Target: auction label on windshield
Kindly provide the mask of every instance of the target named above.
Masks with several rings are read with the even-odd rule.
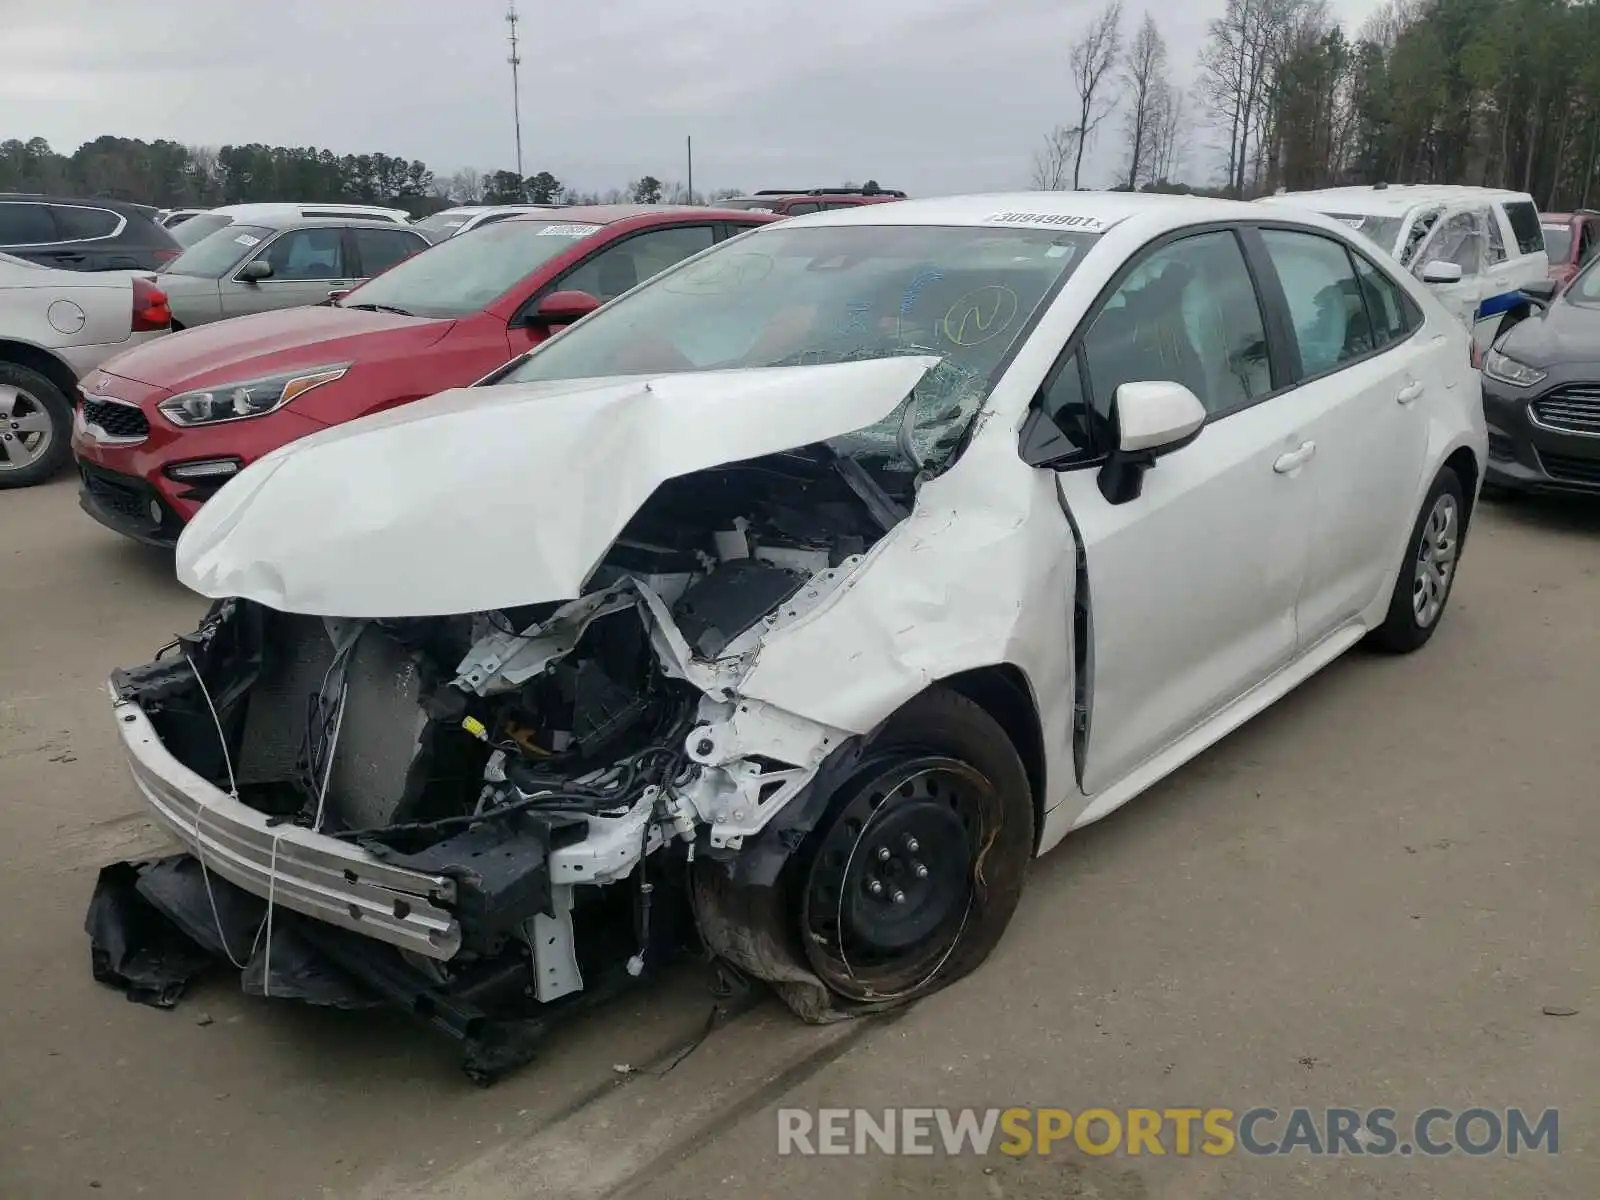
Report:
[[[1009,211],[992,214],[984,220],[989,223],[1065,229],[1088,232],[1103,232],[1111,223],[1097,217],[1076,214],[1042,213]]]
[[[604,227],[597,225],[559,224],[561,225],[547,225],[535,236],[557,236],[575,238],[580,238],[589,236],[600,231]]]
[[[232,240],[237,244],[247,247],[252,247],[260,243],[261,239],[255,236],[247,234],[240,234]]]

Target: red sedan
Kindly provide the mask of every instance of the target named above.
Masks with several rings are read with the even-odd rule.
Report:
[[[81,477],[80,504],[107,527],[142,542],[170,547],[200,505],[245,465],[289,441],[379,410],[471,383],[575,320],[662,270],[742,230],[777,219],[770,214],[691,207],[593,205],[510,219],[440,243],[325,305],[266,312],[188,330],[115,357],[84,379],[72,439]]]

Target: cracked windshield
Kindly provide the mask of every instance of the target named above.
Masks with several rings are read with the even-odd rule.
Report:
[[[731,244],[649,284],[535,352],[498,383],[545,381],[596,376],[834,363],[902,355],[933,355],[941,360],[900,408],[883,421],[831,443],[840,451],[902,472],[912,467],[898,449],[907,405],[916,405],[909,438],[919,461],[935,470],[948,459],[986,398],[998,372],[1043,301],[1073,270],[1096,236],[1052,229],[854,226],[774,228]]]

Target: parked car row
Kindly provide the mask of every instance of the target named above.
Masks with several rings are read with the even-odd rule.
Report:
[[[770,214],[693,207],[604,206],[560,209],[492,224],[465,238],[451,238],[402,261],[338,299],[328,299],[330,261],[366,264],[368,253],[390,253],[397,238],[423,239],[414,231],[358,223],[298,222],[269,240],[265,226],[229,226],[193,246],[160,281],[172,281],[176,312],[223,315],[263,300],[257,291],[275,286],[307,288],[295,307],[204,325],[107,364],[84,382],[81,414],[71,438],[82,476],[82,507],[102,523],[139,541],[172,546],[185,524],[225,481],[256,459],[306,434],[473,381],[660,271],[744,230],[776,219]],[[304,238],[324,265],[295,267],[318,278],[275,284],[272,271],[245,282],[257,263],[273,269],[273,246],[281,246],[284,263],[304,263],[291,239]]]
[[[191,243],[181,255],[162,268],[158,278],[171,299],[175,329],[184,329],[223,318],[283,308],[321,304],[429,246],[428,240],[417,230],[381,220],[262,212],[233,222]]]
[[[216,604],[172,652],[112,676],[114,726],[152,814],[188,852],[142,871],[141,887],[201,945],[248,947],[257,990],[341,1004],[386,998],[465,1041],[470,1069],[489,1077],[519,1057],[497,1015],[535,1015],[648,973],[661,962],[669,892],[685,896],[706,945],[813,1021],[906,1005],[979,967],[1011,921],[1033,856],[1123,805],[1362,640],[1399,653],[1427,644],[1447,610],[1489,451],[1468,330],[1426,285],[1346,224],[1297,208],[1168,196],[1050,193],[903,201],[792,217],[735,209],[572,209],[512,218],[434,246],[330,305],[219,322],[128,352],[88,379],[85,415],[114,408],[140,424],[121,445],[80,430],[88,497],[124,532],[178,540],[178,578]],[[275,965],[319,980],[314,990],[269,977]]]
[[[181,250],[174,238],[142,206],[106,199],[79,199],[8,193],[0,194],[0,252],[45,266],[76,271],[129,270],[153,271],[178,256]]]

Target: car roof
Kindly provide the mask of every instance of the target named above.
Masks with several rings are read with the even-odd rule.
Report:
[[[1401,216],[1419,205],[1440,204],[1476,200],[1487,203],[1512,201],[1533,202],[1529,194],[1515,191],[1458,185],[1414,185],[1393,184],[1382,186],[1362,185],[1282,193],[1260,198],[1258,202],[1308,207],[1327,212],[1339,211],[1356,215]]]
[[[234,230],[243,224],[276,230],[295,228],[348,227],[393,229],[406,227],[381,218],[364,217],[357,213],[344,216],[303,217],[294,212],[252,214],[244,218],[236,218],[231,224],[219,228],[216,233]]]
[[[839,225],[896,225],[1006,227],[1055,227],[1067,232],[1101,233],[1125,221],[1134,220],[1151,227],[1179,227],[1199,222],[1235,220],[1243,217],[1262,218],[1261,210],[1246,202],[1167,194],[1058,191],[985,194],[900,200],[892,204],[861,205],[787,218],[784,226]]]
[[[103,197],[99,198],[30,193],[0,192],[0,201],[13,201],[57,204],[69,206],[102,207],[124,214],[135,214],[152,218],[156,210],[132,202]]]
[[[352,213],[364,211],[369,212],[399,213],[405,210],[394,207],[376,204],[354,204],[346,202],[252,202],[218,207],[207,211],[233,216],[279,213],[298,214],[305,209],[316,209]]]
[[[655,215],[696,216],[707,219],[735,219],[746,222],[753,217],[769,215],[740,210],[688,205],[644,204],[601,204],[569,206],[533,211],[508,219],[513,220],[556,220],[605,225],[640,217]]]

